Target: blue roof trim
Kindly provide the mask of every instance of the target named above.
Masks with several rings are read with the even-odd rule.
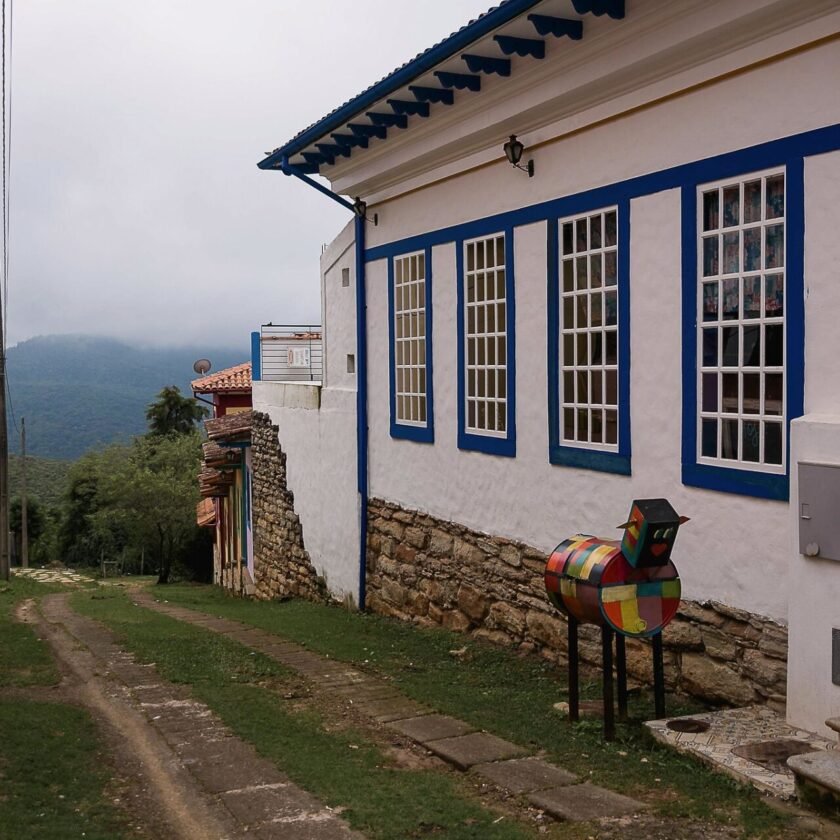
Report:
[[[466,64],[469,70],[475,73],[479,72],[487,74],[497,74],[504,77],[509,77],[511,73],[511,61],[508,59],[502,59],[474,54],[464,54],[461,57]]]
[[[465,74],[442,71],[436,71],[434,74],[445,87],[460,90],[466,89],[475,92],[480,91],[481,85],[481,80],[480,76],[469,74]]]
[[[514,54],[524,58],[531,57],[538,59],[545,59],[545,42],[537,39],[528,39],[511,36],[501,35],[495,35],[494,39],[498,44],[504,54],[509,56]]]
[[[427,118],[430,114],[430,104],[426,101],[413,101],[392,99],[388,99],[386,104],[390,105],[396,114],[409,116],[414,115]]]
[[[407,128],[408,122],[406,116],[396,112],[395,108],[395,113],[375,112],[367,112],[366,116],[369,118],[374,125],[388,127]]]
[[[440,63],[456,55],[464,48],[538,4],[541,0],[505,0],[501,3],[434,46],[424,52],[299,134],[294,138],[258,163],[259,169],[278,169],[282,157],[289,157],[298,153],[311,144],[343,126],[358,114],[410,83],[423,74],[431,71]],[[574,0],[585,4],[614,6],[617,0]],[[623,0],[620,3],[623,12]]]
[[[527,19],[531,22],[538,34],[545,36],[550,35],[557,37],[567,36],[573,40],[581,40],[583,36],[583,25],[582,21],[535,14],[530,14]]]
[[[420,102],[439,103],[449,105],[454,104],[454,94],[452,90],[445,88],[434,88],[418,86],[409,86],[409,90]]]
[[[572,0],[575,11],[579,14],[591,13],[597,16],[605,14],[615,19],[623,19],[625,15],[625,4],[624,0]]]
[[[352,123],[347,126],[356,136],[365,138],[376,137],[383,140],[387,134],[387,127],[375,124],[369,125]],[[389,117],[396,115],[388,115]],[[370,117],[370,113],[367,115]],[[304,152],[304,157],[306,156]]]

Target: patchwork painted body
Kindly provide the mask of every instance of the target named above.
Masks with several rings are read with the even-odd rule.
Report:
[[[676,568],[669,559],[662,565],[635,569],[623,554],[621,542],[578,534],[560,543],[548,559],[545,574],[545,583],[549,598],[556,607],[581,622],[610,627],[625,636],[648,637],[660,632],[674,617],[680,604],[681,585]]]

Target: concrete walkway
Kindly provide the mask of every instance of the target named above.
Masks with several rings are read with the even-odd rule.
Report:
[[[152,665],[141,665],[117,644],[106,626],[75,613],[68,605],[68,594],[46,595],[38,613],[32,604],[20,618],[36,626],[42,636],[49,641],[66,673],[79,685],[79,699],[99,721],[120,737],[111,739],[132,755],[133,786],[146,791],[149,811],[139,816],[158,824],[154,835],[189,840],[254,837],[272,840],[362,840],[336,814],[291,781],[270,762],[260,757],[251,744],[237,738],[207,706],[193,699],[187,689],[163,680]]]
[[[267,631],[239,622],[209,615],[180,606],[159,602],[147,591],[136,589],[129,593],[137,604],[171,617],[219,633],[271,658],[353,704],[356,711],[403,734],[461,771],[475,773],[488,782],[517,795],[522,795],[532,804],[559,820],[582,821],[633,814],[646,808],[642,803],[589,783],[582,783],[566,770],[529,754],[530,750],[485,732],[477,732],[465,722],[436,712],[406,697],[385,681],[369,675],[347,664],[325,657]]]

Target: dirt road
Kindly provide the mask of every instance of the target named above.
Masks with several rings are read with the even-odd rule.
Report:
[[[124,778],[129,810],[150,836],[189,840],[252,837],[292,840],[342,840],[360,837],[332,812],[293,783],[272,764],[259,757],[252,747],[234,736],[206,706],[193,700],[185,689],[162,680],[153,666],[137,664],[116,642],[106,627],[78,615],[69,607],[67,594],[45,596],[39,607],[27,601],[17,615],[50,644],[62,668],[62,693],[87,708],[101,724],[111,746],[119,775]]]

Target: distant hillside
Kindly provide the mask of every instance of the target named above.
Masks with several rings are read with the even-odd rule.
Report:
[[[68,473],[73,462],[32,457],[27,454],[27,490],[30,498],[36,498],[46,506],[55,506],[60,502],[65,489]],[[21,494],[22,487],[21,460],[19,456],[11,456],[9,466],[9,496],[13,499]]]
[[[189,381],[195,377],[191,365],[200,357],[211,358],[215,371],[250,359],[247,339],[241,349],[199,348],[137,348],[112,339],[89,336],[44,336],[23,342],[7,350],[7,369],[15,417],[26,417],[28,454],[53,459],[74,459],[94,447],[146,432],[145,409],[164,386],[174,384],[189,394]],[[10,451],[18,452],[17,434],[9,418]]]

